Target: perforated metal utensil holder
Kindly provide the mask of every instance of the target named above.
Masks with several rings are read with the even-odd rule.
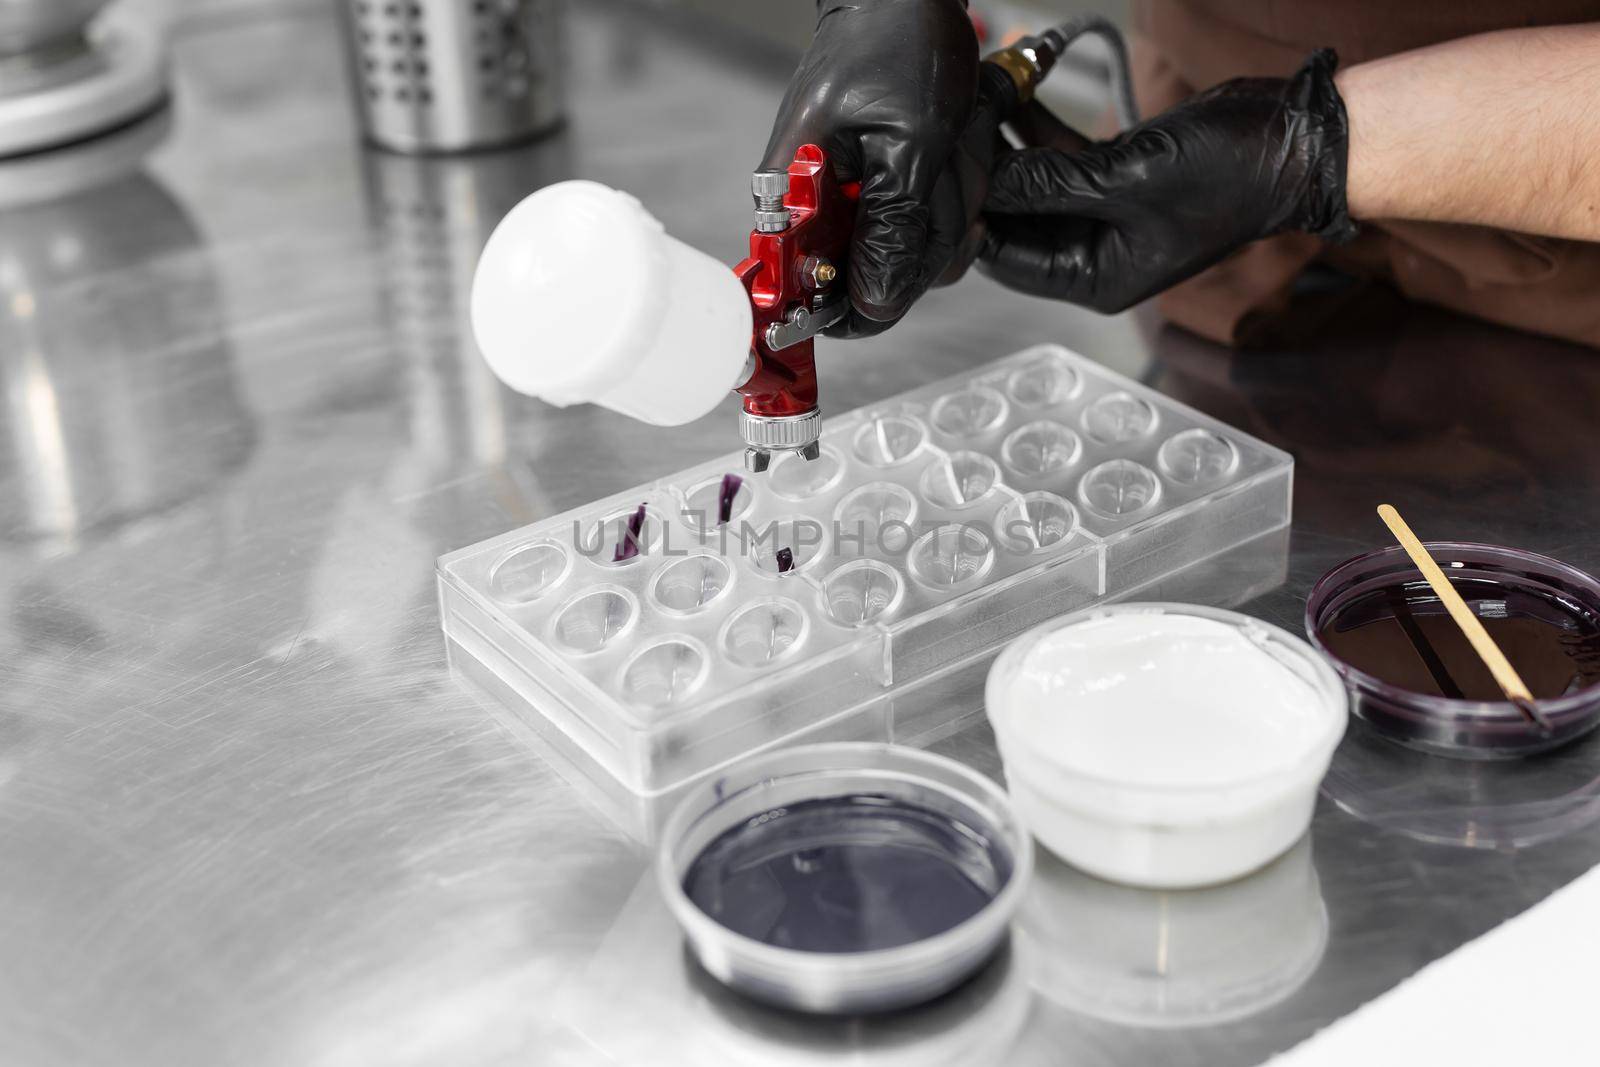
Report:
[[[401,152],[453,152],[489,147],[529,139],[554,127],[562,120],[563,0],[342,0],[353,57],[353,79],[358,107],[367,137],[381,146]]]

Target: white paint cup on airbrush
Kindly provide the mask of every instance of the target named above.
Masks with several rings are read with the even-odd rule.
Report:
[[[987,679],[986,703],[1016,807],[1039,842],[1075,867],[1109,880],[1151,888],[1183,888],[1223,882],[1254,871],[1285,851],[1307,831],[1320,783],[1347,722],[1347,695],[1335,672],[1306,642],[1280,629],[1236,612],[1178,604],[1129,604],[1089,609],[1045,624],[1017,639],[997,660]]]
[[[749,298],[729,266],[675,238],[632,196],[591,181],[567,181],[548,186],[526,197],[495,227],[480,257],[471,292],[471,322],[481,352],[496,375],[512,389],[559,406],[594,402],[650,424],[676,426],[708,414],[745,376],[753,324]]]

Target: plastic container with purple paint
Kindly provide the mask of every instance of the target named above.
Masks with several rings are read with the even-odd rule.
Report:
[[[1500,759],[1544,752],[1581,736],[1600,724],[1600,580],[1551,558],[1517,549],[1475,543],[1433,542],[1426,547],[1523,676],[1551,730],[1543,732],[1496,692],[1486,673],[1402,549],[1395,546],[1350,559],[1334,567],[1315,584],[1308,599],[1305,624],[1311,643],[1328,658],[1351,691],[1353,712],[1389,738],[1422,751],[1466,759]]]
[[[959,763],[928,752],[889,744],[831,743],[778,749],[740,762],[693,785],[663,828],[656,866],[661,893],[706,972],[746,996],[800,1012],[850,1014],[899,1009],[943,995],[983,966],[1003,944],[1032,872],[1032,842],[999,785]]]

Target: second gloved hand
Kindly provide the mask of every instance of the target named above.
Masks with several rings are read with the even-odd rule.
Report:
[[[1113,139],[1072,152],[1032,147],[1003,156],[994,169],[984,212],[988,233],[979,259],[986,272],[1009,287],[1110,312],[1120,310],[1191,276],[1249,242],[1293,229],[1341,242],[1355,234],[1344,199],[1348,120],[1333,80],[1336,58],[1321,50],[1291,79],[1236,79],[1199,94]]]

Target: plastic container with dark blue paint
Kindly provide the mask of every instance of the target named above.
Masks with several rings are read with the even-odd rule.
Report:
[[[982,966],[1003,943],[1032,868],[1032,844],[1000,786],[957,762],[915,749],[883,744],[826,744],[787,749],[751,759],[711,777],[688,794],[663,829],[657,869],[662,891],[703,967],[726,985],[757,999],[802,1011],[836,1013],[890,1010],[931,999],[955,987]]]

